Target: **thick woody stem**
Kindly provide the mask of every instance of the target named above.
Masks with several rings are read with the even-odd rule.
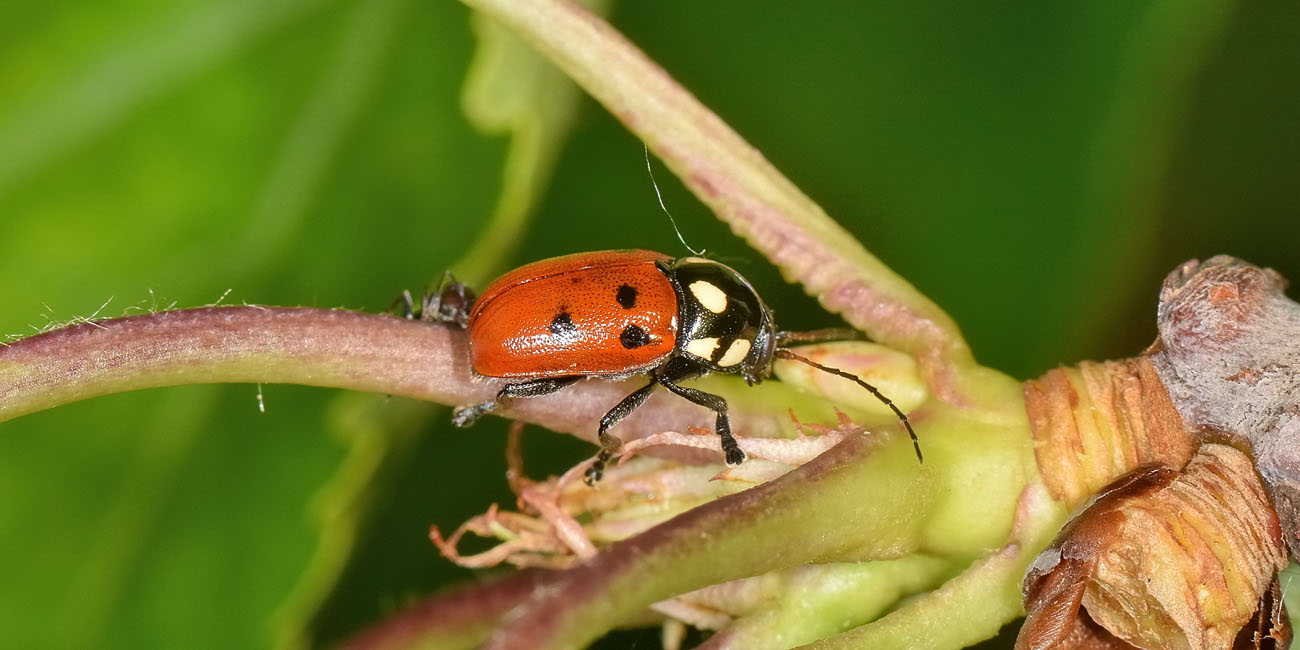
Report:
[[[450,650],[475,648],[487,638],[502,616],[540,589],[550,588],[559,578],[558,572],[532,570],[515,573],[503,578],[465,587],[454,591],[429,597],[410,606],[341,644],[344,650],[391,650],[434,647]]]
[[[1300,386],[1300,305],[1285,295],[1286,280],[1277,273],[1224,255],[1203,262],[1189,261],[1168,276],[1162,288],[1158,315],[1159,341],[1149,355],[1189,431],[1204,440],[1226,440],[1243,447],[1248,446],[1280,516],[1293,557],[1300,554]]]

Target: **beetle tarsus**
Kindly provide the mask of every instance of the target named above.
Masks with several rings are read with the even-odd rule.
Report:
[[[620,439],[609,434],[602,430],[599,435],[601,447],[592,464],[585,473],[584,482],[593,487],[602,478],[604,469],[615,453],[620,448],[622,443]]]
[[[745,461],[747,457],[745,453],[737,447],[726,450],[726,463],[733,466],[739,465]]]
[[[726,464],[734,466],[743,463],[746,458],[746,454],[739,446],[738,442],[730,431],[729,422],[725,414],[719,416],[716,427],[715,427],[721,439],[720,443],[723,451]]]
[[[738,442],[731,432],[728,414],[724,412],[718,414],[715,425],[715,429],[720,438],[720,444],[727,464],[733,466],[741,464],[746,458],[746,454],[740,448]]]
[[[612,453],[606,449],[602,448],[598,453],[592,464],[586,471],[584,475],[584,481],[589,487],[594,487],[596,483],[600,481],[603,476],[603,472],[606,465],[612,457]]]
[[[471,426],[483,415],[495,409],[498,406],[496,400],[489,400],[489,401],[474,405],[456,408],[453,412],[451,420],[454,425],[460,428],[466,428]]]

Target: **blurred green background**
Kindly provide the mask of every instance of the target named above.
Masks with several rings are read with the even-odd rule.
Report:
[[[655,200],[639,143],[586,98],[568,120],[563,83],[531,66],[511,64],[496,90],[518,91],[516,135],[478,130],[461,111],[461,94],[475,46],[468,10],[456,3],[397,0],[108,0],[0,5],[0,335],[23,336],[60,321],[218,302],[383,309],[400,289],[421,289],[470,248],[501,199],[530,218],[490,237],[508,250],[469,261],[494,268],[561,253],[627,246],[684,253]],[[1155,293],[1164,274],[1185,259],[1228,252],[1300,279],[1300,38],[1300,4],[1191,2],[994,3],[824,2],[810,5],[640,0],[615,5],[611,19],[876,253],[955,316],[982,362],[1025,379],[1062,362],[1133,355],[1154,339]],[[96,399],[0,424],[0,645],[7,647],[255,647],[327,644],[413,598],[468,576],[439,558],[425,538],[429,524],[450,528],[495,500],[508,505],[499,419],[462,432],[445,425],[445,409],[301,386],[175,387]],[[735,238],[659,166],[657,179],[685,237],[742,270],[763,291],[783,327],[797,329],[836,322]],[[591,451],[581,443],[537,432],[526,439],[532,473],[555,471]],[[612,638],[603,647],[656,648],[653,635]]]

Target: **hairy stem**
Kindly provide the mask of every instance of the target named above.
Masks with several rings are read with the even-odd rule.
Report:
[[[82,399],[145,388],[198,383],[291,383],[375,392],[448,404],[468,404],[492,397],[501,382],[473,380],[469,367],[464,333],[453,328],[386,316],[339,310],[234,306],[180,310],[78,324],[0,346],[0,421]],[[595,436],[594,421],[631,389],[625,382],[581,382],[558,397],[523,400],[501,413],[592,440]],[[678,399],[653,399],[620,426],[620,435],[628,439],[668,429],[707,425],[713,421],[707,411]],[[759,435],[772,435],[783,427],[784,413],[746,411],[743,406],[732,411],[734,427]]]

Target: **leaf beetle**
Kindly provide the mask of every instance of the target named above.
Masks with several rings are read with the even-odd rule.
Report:
[[[464,428],[510,400],[548,395],[589,376],[611,379],[646,374],[650,382],[621,400],[600,419],[598,435],[601,448],[584,478],[593,485],[622,442],[608,432],[660,387],[716,412],[715,428],[727,463],[736,466],[746,458],[731,431],[725,399],[680,383],[712,373],[739,374],[750,386],[770,377],[775,358],[793,359],[856,382],[893,410],[911,437],[918,459],[922,458],[919,443],[905,414],[875,387],[853,375],[809,360],[781,347],[785,343],[860,338],[849,330],[824,330],[802,333],[777,331],[770,310],[746,279],[725,264],[698,257],[676,258],[649,250],[617,250],[574,254],[533,262],[502,275],[479,296],[447,274],[441,287],[415,304],[408,293],[403,294],[404,314],[410,318],[454,324],[467,329],[472,369],[479,376],[514,380],[500,389],[494,399],[455,410],[452,422]]]

